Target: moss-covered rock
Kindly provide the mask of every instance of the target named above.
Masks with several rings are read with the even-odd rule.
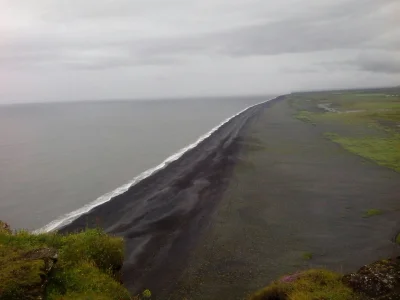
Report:
[[[354,273],[344,276],[343,282],[354,290],[364,294],[370,299],[389,300],[395,300],[400,299],[400,257],[395,259],[382,260],[369,265],[364,266]]]
[[[0,245],[0,264],[1,268],[0,273],[0,299],[4,300],[13,299],[43,299],[46,285],[50,273],[57,259],[57,250],[50,248],[41,248],[25,251],[10,247]]]
[[[92,299],[107,300],[131,300],[129,293],[120,283],[120,271],[122,266],[124,243],[121,238],[108,235],[97,228],[78,233],[66,235],[54,233],[33,234],[25,231],[12,232],[9,226],[1,221],[0,226],[0,300],[36,300],[40,299],[55,300],[80,299],[88,300]]]

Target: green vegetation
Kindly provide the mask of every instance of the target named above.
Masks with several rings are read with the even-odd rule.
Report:
[[[302,256],[304,260],[311,260],[313,258],[313,254],[310,252],[304,252]]]
[[[335,133],[330,132],[326,132],[325,134],[324,132],[324,136],[329,139],[333,140],[337,140],[339,137],[339,135]]]
[[[382,210],[376,209],[370,209],[366,211],[364,215],[364,217],[370,217],[380,215],[383,213]]]
[[[249,300],[304,300],[313,299],[336,300],[355,300],[360,298],[353,291],[342,282],[342,276],[339,274],[324,270],[313,270],[313,269],[304,272],[286,276],[264,288],[249,298]]]
[[[352,138],[339,136],[338,134],[325,134],[325,136],[329,138],[333,141],[341,145],[342,147],[351,152],[376,162],[378,164],[392,169],[400,172],[400,136],[397,134],[390,138],[369,137],[359,138]]]
[[[289,94],[288,99],[293,108],[297,109],[296,118],[308,123],[329,127],[330,132],[333,127],[334,132],[325,133],[325,136],[334,142],[340,144],[346,150],[375,162],[380,165],[390,168],[400,173],[400,88],[389,89],[358,91],[338,91]],[[322,108],[327,106],[337,112],[327,111]]]
[[[304,122],[310,123],[314,125],[315,125],[315,122],[313,120],[313,114],[311,112],[305,111],[299,111],[296,115],[295,114],[296,118]]]
[[[143,291],[142,296],[144,299],[148,299],[151,298],[151,291],[147,289]]]
[[[131,299],[129,293],[120,283],[120,271],[123,260],[123,239],[110,236],[98,229],[91,229],[80,233],[65,235],[54,233],[47,233],[35,235],[25,231],[12,232],[6,224],[0,221],[0,300],[27,299],[39,299],[44,293],[45,299],[52,300],[82,299],[87,300],[116,300]]]
[[[395,243],[398,245],[400,245],[400,233],[396,235],[398,236],[395,237]]]

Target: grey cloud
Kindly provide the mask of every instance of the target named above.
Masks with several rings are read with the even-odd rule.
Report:
[[[373,72],[383,73],[387,73],[400,74],[400,61],[388,62],[390,61],[368,61],[361,64],[360,65],[360,69],[363,70]]]
[[[205,91],[210,94],[257,93],[271,91],[312,88],[317,84],[324,87],[357,86],[397,83],[399,71],[398,53],[400,49],[400,4],[399,0],[208,0],[84,0],[14,0],[0,2],[0,77],[5,78],[1,93],[4,97],[24,99],[35,96],[49,98],[49,93],[55,98],[59,97],[94,98],[144,96],[202,95]],[[99,86],[107,86],[107,90],[93,88],[94,82]],[[70,92],[70,85],[74,85],[74,93]],[[166,76],[167,80],[159,80],[161,76]],[[20,90],[21,82],[25,88]]]
[[[365,53],[361,55],[355,60],[349,63],[356,67],[360,70],[379,73],[396,74],[400,74],[400,52],[390,52],[384,51],[386,52],[379,52]],[[399,78],[400,81],[400,75]]]
[[[325,50],[355,48],[361,48],[366,44],[396,29],[398,24],[396,20],[388,20],[383,16],[377,17],[380,8],[392,5],[395,1],[381,1],[369,0],[360,5],[360,1],[348,1],[343,4],[334,6],[316,15],[312,13],[306,13],[297,17],[273,22],[267,22],[250,25],[192,39],[170,41],[175,47],[174,51],[203,50],[235,56],[260,55],[273,55],[285,53],[301,53]],[[390,40],[393,44],[396,39],[400,43],[400,36],[393,36]],[[160,44],[159,49],[167,49]],[[381,44],[373,46],[379,48]]]
[[[387,5],[391,5],[394,1],[365,1],[362,6],[359,1],[353,0],[332,6],[316,15],[312,11],[291,19],[248,25],[213,33],[198,34],[194,36],[188,36],[146,39],[137,39],[127,36],[118,38],[106,36],[97,36],[94,40],[84,41],[80,38],[74,38],[63,40],[56,37],[51,40],[43,40],[39,37],[26,46],[18,45],[4,55],[4,48],[0,53],[0,59],[25,63],[31,59],[36,62],[43,59],[61,57],[61,64],[64,60],[62,51],[66,48],[75,49],[78,57],[80,48],[97,49],[112,47],[116,47],[129,54],[117,59],[109,59],[105,58],[104,62],[96,60],[91,63],[89,56],[86,63],[81,65],[89,68],[98,67],[112,67],[115,60],[115,66],[141,64],[175,63],[179,61],[178,56],[195,54],[212,55],[242,56],[257,55],[272,55],[286,53],[298,53],[337,49],[360,48],[392,30],[390,22],[376,17],[376,13],[372,18],[371,13]],[[106,13],[103,6],[95,15],[99,17]],[[123,5],[128,5],[128,2],[123,1]],[[117,11],[123,14],[123,10],[119,9]],[[84,9],[85,14],[91,12]]]
[[[162,14],[170,14],[174,16],[183,11],[187,11],[201,15],[205,13],[209,15],[215,14],[221,17],[224,14],[230,14],[239,12],[253,17],[258,16],[262,19],[266,17],[274,19],[271,15],[271,7],[278,6],[280,15],[286,13],[284,10],[290,11],[290,4],[296,4],[296,2],[291,0],[284,1],[271,5],[263,0],[249,0],[244,2],[251,5],[247,5],[240,1],[234,0],[225,2],[223,1],[210,1],[198,2],[183,0],[169,0],[166,6],[164,0],[138,0],[134,1],[130,0],[109,1],[87,0],[83,2],[78,0],[46,0],[46,11],[40,15],[44,20],[49,21],[60,22],[82,20],[97,20],[95,21],[107,20],[111,18],[131,18],[137,16],[145,16],[151,14],[157,15]],[[335,2],[321,1],[317,1],[311,5],[307,1],[303,1],[300,10],[294,15],[291,11],[291,16],[295,15],[298,19],[317,18],[322,15],[326,18],[339,18],[352,17],[352,18],[371,13],[376,13],[380,7],[393,4],[398,0],[345,0]]]
[[[340,18],[336,18],[336,14],[328,15],[322,15],[315,19],[296,18],[274,22],[267,22],[259,24],[245,26],[211,34],[204,34],[193,37],[187,37],[149,40],[145,40],[137,45],[132,45],[130,49],[140,55],[156,57],[158,55],[176,55],[202,53],[208,55],[246,56],[255,55],[273,55],[287,53],[301,53],[337,49],[358,49],[393,30],[388,26],[388,22],[384,22],[380,19],[365,20],[364,18],[351,18],[345,22]],[[372,11],[376,6],[376,2],[369,2],[372,4],[367,11]],[[376,45],[372,47],[378,48],[382,45]],[[368,27],[364,26],[368,20]],[[122,46],[129,47],[128,43]]]
[[[51,62],[75,68],[101,69],[125,66],[150,64],[154,65],[179,63],[186,56],[195,55],[222,55],[236,57],[259,55],[273,55],[285,53],[302,53],[325,50],[340,49],[354,49],[361,48],[368,44],[378,48],[382,45],[373,45],[373,41],[393,30],[390,21],[371,13],[389,5],[393,5],[394,1],[390,0],[375,1],[371,0],[361,2],[357,0],[351,0],[321,8],[318,15],[314,10],[306,11],[298,16],[278,21],[265,21],[254,24],[237,27],[222,31],[175,37],[142,39],[129,35],[129,31],[122,35],[111,36],[106,32],[103,36],[98,34],[94,37],[76,36],[38,36],[15,41],[0,48],[0,62],[4,64],[13,64],[21,66],[30,63],[36,65]],[[71,16],[101,18],[105,16],[124,15],[131,8],[130,3],[137,3],[139,8],[147,7],[143,1],[136,2],[122,1],[119,6],[109,6],[100,5],[92,10],[87,9],[94,6],[77,6],[80,10],[70,12]],[[90,51],[103,50],[111,56],[96,57],[84,56],[85,61],[81,62],[83,53]],[[393,45],[394,40],[400,41],[400,37],[393,37],[390,40]],[[114,49],[121,55],[112,56]],[[152,0],[152,4],[159,4],[158,0]],[[173,1],[182,5],[182,1],[177,0]],[[107,15],[107,8],[111,9]],[[76,55],[69,55],[72,51]]]
[[[66,61],[67,62],[62,63],[67,67],[75,69],[88,70],[104,70],[112,68],[118,68],[136,66],[159,66],[166,65],[164,66],[181,64],[182,60],[175,59],[171,57],[155,57],[157,58],[143,59],[138,60],[132,59],[105,59],[99,62],[89,61],[78,62],[74,61],[70,62]]]
[[[365,51],[361,51],[355,58],[346,60],[335,60],[327,62],[327,61],[314,64],[315,67],[318,67],[328,71],[349,71],[354,70],[371,72],[371,73],[394,74],[400,74],[400,51],[376,50],[367,50]]]
[[[294,21],[279,22],[272,24],[266,24],[244,28],[230,33],[224,36],[220,34],[220,38],[226,42],[222,49],[224,53],[235,55],[271,55],[283,53],[294,53],[349,48],[360,46],[371,38],[371,35],[378,35],[383,31],[382,28],[374,27],[371,32],[360,32],[360,25],[355,22],[348,28],[339,22],[333,21],[320,23],[312,21]]]

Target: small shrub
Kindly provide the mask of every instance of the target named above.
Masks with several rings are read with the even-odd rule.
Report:
[[[81,262],[80,264],[72,267],[58,269],[51,282],[48,288],[48,298],[46,299],[53,300],[73,299],[77,295],[81,294],[86,296],[87,292],[97,297],[101,296],[101,299],[110,299],[127,300],[131,298],[128,291],[123,288],[120,283],[112,279],[111,275],[101,271],[98,267],[91,262]]]
[[[302,256],[304,260],[311,260],[313,258],[313,254],[310,252],[304,252]]]
[[[123,255],[123,240],[119,238],[110,238],[110,236],[98,229],[89,229],[80,233],[65,236],[64,245],[61,249],[60,256],[64,258],[62,263],[70,265],[79,264],[83,257],[88,260],[93,262],[96,266],[104,271],[110,270],[111,269],[118,270],[122,267]]]
[[[374,216],[381,215],[383,213],[382,210],[376,209],[370,209],[366,211],[364,215],[365,218]]]
[[[312,269],[304,272],[295,274],[292,281],[284,280],[289,277],[286,276],[258,292],[250,297],[249,300],[304,300],[313,299],[336,300],[354,300],[359,299],[353,291],[342,283],[342,275],[325,270],[316,270]]]
[[[395,243],[398,245],[400,245],[400,234],[399,232],[395,238]]]
[[[151,298],[151,291],[147,289],[143,291],[142,295],[144,299],[147,299]]]
[[[272,284],[256,293],[249,298],[249,300],[287,300],[289,295],[293,289],[293,288],[290,284],[284,283],[272,283]]]

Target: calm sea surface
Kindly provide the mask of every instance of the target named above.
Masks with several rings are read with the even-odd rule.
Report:
[[[11,223],[13,228],[36,229],[64,214],[77,209],[103,195],[128,182],[144,171],[160,163],[166,158],[191,143],[230,116],[249,106],[271,98],[269,95],[264,97],[247,97],[204,99],[94,102],[43,104],[7,105],[0,106],[0,219]]]

